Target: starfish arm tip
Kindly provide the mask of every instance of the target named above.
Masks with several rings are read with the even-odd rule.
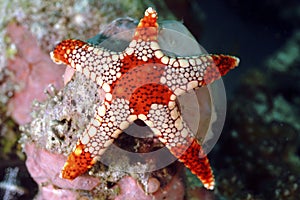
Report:
[[[74,50],[75,50],[87,44],[87,43],[84,42],[80,40],[70,39],[66,40],[65,40],[56,45],[56,46],[52,52],[50,52],[50,56],[52,60],[52,61],[58,64],[62,64],[71,65],[69,57],[73,52],[74,55]]]
[[[57,64],[62,64],[62,62],[58,59],[56,58],[53,51],[50,52],[50,57],[53,62]]]
[[[215,186],[215,183],[213,179],[211,182],[205,183],[203,185],[206,189],[210,190],[214,190]]]
[[[95,164],[95,160],[89,152],[86,152],[84,151],[85,145],[84,145],[80,142],[79,142],[74,151],[69,155],[67,160],[62,170],[61,169],[60,177],[62,177],[64,179],[72,180],[79,176],[83,174]]]
[[[221,54],[219,55],[212,55],[213,61],[216,66],[221,74],[221,76],[223,76],[232,69],[233,69],[239,65],[240,61],[240,59],[238,57],[226,55]]]

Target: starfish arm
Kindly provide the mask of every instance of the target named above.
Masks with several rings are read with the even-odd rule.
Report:
[[[140,21],[137,27],[134,35],[133,40],[152,41],[156,41],[157,39],[158,31],[158,27],[157,20],[158,16],[156,11],[150,7],[145,11],[144,16]]]
[[[173,105],[152,104],[151,108],[147,116],[148,124],[150,120],[152,126],[150,127],[159,140],[165,144],[172,154],[176,157],[188,167],[202,182],[205,188],[213,190],[215,183],[214,178],[208,159],[204,153],[200,144],[193,137],[192,133],[189,128],[183,120],[178,109],[177,105],[171,104]]]
[[[89,169],[95,164],[97,160],[113,142],[119,135],[125,129],[129,126],[132,121],[130,121],[129,101],[122,99],[115,99],[110,102],[106,101],[98,108],[93,118],[87,127],[82,136],[79,140],[75,149],[69,156],[62,170],[61,174],[62,178],[71,179],[71,180],[84,173]]]
[[[78,40],[68,39],[70,40],[65,40],[58,44],[55,48],[50,54],[51,58],[55,63],[60,64],[65,64],[70,66],[79,72],[83,74],[89,79],[95,82],[98,86],[103,87],[103,84],[110,84],[114,81],[120,77],[121,73],[119,72],[121,67],[121,61],[124,57],[122,52],[116,52],[110,51],[100,47],[95,47],[85,42]]]
[[[185,144],[177,144],[177,148],[170,148],[170,152],[179,159],[180,162],[184,163],[185,166],[191,170],[191,172],[197,176],[203,184],[203,185],[206,189],[213,190],[215,186],[215,182],[213,172],[210,165],[209,160],[203,150],[201,145],[200,145],[196,139],[193,139],[189,138],[190,141]],[[185,145],[188,144],[188,146]]]
[[[183,94],[189,90],[197,88],[211,83],[227,73],[230,70],[236,67],[239,63],[239,59],[233,56],[223,55],[199,55],[201,56],[185,57],[173,57],[163,56],[160,58],[162,63],[166,64],[167,66],[160,80],[161,83],[167,85],[177,96]]]

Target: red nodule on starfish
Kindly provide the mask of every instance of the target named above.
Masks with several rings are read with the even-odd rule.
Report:
[[[193,136],[193,134],[181,115],[176,98],[190,90],[206,85],[216,80],[238,65],[239,59],[232,56],[222,55],[202,55],[187,57],[167,56],[160,47],[157,39],[158,35],[157,12],[149,7],[140,22],[128,47],[123,52],[113,52],[100,47],[95,47],[79,40],[67,40],[60,43],[50,55],[55,63],[65,63],[80,72],[93,81],[105,91],[105,101],[96,109],[94,117],[86,128],[75,149],[70,155],[62,171],[62,178],[73,179],[84,173],[93,166],[97,158],[102,155],[105,151],[124,130],[137,119],[144,121],[146,125],[150,127],[156,137],[182,162],[200,179],[206,188],[213,189],[215,182],[209,162],[200,145]]]

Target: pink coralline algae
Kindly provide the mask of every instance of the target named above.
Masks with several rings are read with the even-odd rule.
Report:
[[[82,176],[75,180],[71,181],[66,180],[59,177],[59,170],[63,165],[65,161],[65,157],[62,155],[49,153],[49,152],[43,149],[38,148],[33,144],[27,144],[24,149],[28,158],[27,157],[26,164],[30,173],[36,182],[40,184],[48,182],[52,182],[55,186],[66,189],[89,190],[93,189],[99,182],[99,180],[90,176]]]
[[[38,148],[33,144],[27,144],[24,149],[27,156],[26,165],[32,177],[39,185],[43,185],[40,190],[38,195],[39,199],[50,199],[61,198],[65,196],[69,198],[66,199],[74,199],[78,194],[75,192],[71,192],[74,190],[91,190],[99,184],[99,179],[89,176],[82,176],[77,179],[73,181],[64,180],[59,177],[59,173],[60,167],[62,167],[65,161],[65,156],[57,154],[53,154],[43,149]],[[52,198],[48,198],[50,194]]]
[[[8,61],[8,69],[14,72],[14,80],[18,86],[18,90],[14,92],[14,96],[9,100],[9,111],[14,119],[20,124],[24,124],[30,122],[30,117],[31,107],[33,100],[42,101],[46,99],[46,95],[44,93],[45,88],[50,84],[52,84],[57,88],[61,88],[63,84],[61,77],[64,71],[65,70],[52,63],[48,55],[40,49],[34,36],[27,30],[23,27],[12,22],[7,28],[7,33],[10,38],[12,43],[16,46],[17,52],[15,56]]]
[[[153,198],[159,200],[182,200],[184,197],[184,188],[183,184],[178,175],[175,175],[172,179],[168,186],[167,185],[164,189],[160,189],[152,195],[146,195],[144,191],[140,185],[138,185],[137,181],[131,177],[125,177],[121,180],[119,182],[120,190],[120,194],[114,199],[117,200],[122,200],[126,199],[137,200],[153,200]]]

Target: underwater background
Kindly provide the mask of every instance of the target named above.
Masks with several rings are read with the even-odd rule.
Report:
[[[26,157],[22,151],[24,144],[18,142],[22,133],[33,129],[36,124],[27,125],[31,121],[41,115],[49,116],[47,108],[56,106],[58,101],[54,99],[63,87],[62,75],[65,71],[51,62],[49,53],[59,41],[68,38],[74,38],[86,40],[95,36],[113,20],[124,17],[141,18],[146,8],[150,6],[156,8],[160,20],[177,20],[182,22],[208,53],[235,55],[240,58],[239,66],[223,77],[227,96],[227,115],[222,133],[213,150],[208,154],[216,180],[216,187],[214,191],[206,191],[195,177],[181,166],[186,181],[175,179],[175,183],[160,176],[160,187],[169,187],[183,181],[183,190],[176,190],[163,196],[157,197],[153,194],[156,199],[174,199],[174,194],[178,199],[231,200],[255,200],[274,199],[295,200],[300,199],[300,122],[300,4],[300,0],[193,0],[153,1],[131,0],[116,1],[100,0],[45,1],[13,0],[1,0],[0,5],[0,147],[0,199],[42,199],[38,185],[31,177],[25,165]],[[60,191],[65,199],[112,199],[111,194],[118,196],[119,192],[113,179],[107,182],[105,186],[109,193],[93,196],[87,194],[83,197],[63,191],[57,186],[52,186],[50,181],[42,183],[51,186],[47,187],[47,192]],[[49,125],[56,134],[67,131],[67,121],[50,123],[50,118],[45,117],[40,123]],[[72,94],[72,98],[82,98],[84,102],[97,100],[90,98],[89,94]],[[79,85],[68,86],[71,91],[78,87],[94,87],[79,78]],[[177,173],[174,166],[167,169],[166,174],[173,175]],[[86,115],[90,115],[92,111],[84,104]],[[78,193],[85,194],[83,187],[78,187]],[[35,162],[42,162],[42,158],[34,157]],[[93,179],[90,183],[86,188],[92,187]],[[153,187],[158,186],[154,179]],[[48,87],[50,82],[54,87]],[[66,101],[71,97],[65,96]],[[85,124],[78,119],[79,123]]]

